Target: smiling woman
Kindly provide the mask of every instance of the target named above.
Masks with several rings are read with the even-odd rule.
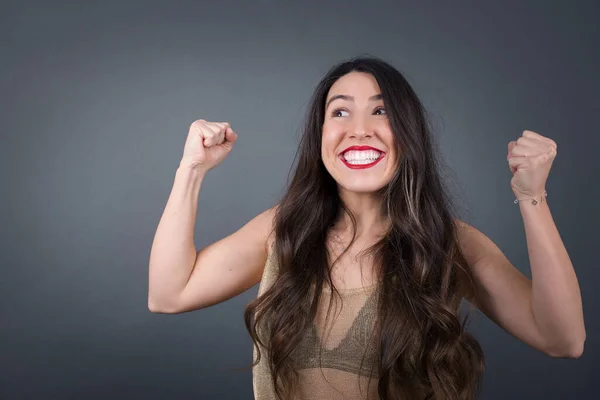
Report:
[[[483,369],[483,356],[480,346],[464,328],[459,316],[459,304],[465,294],[476,292],[473,280],[458,243],[458,235],[448,199],[438,175],[425,113],[420,101],[402,74],[390,65],[376,58],[356,58],[333,67],[318,85],[311,103],[299,151],[296,172],[274,214],[272,235],[268,238],[269,258],[264,269],[257,299],[247,306],[246,323],[255,344],[254,388],[256,399],[400,399],[415,398],[472,399],[477,393]]]
[[[403,75],[390,64],[375,58],[357,58],[335,65],[318,84],[309,107],[295,172],[282,199],[231,235],[196,252],[193,243],[193,227],[200,185],[206,172],[224,160],[238,137],[229,124],[197,120],[191,126],[173,191],[157,230],[150,260],[149,307],[153,312],[178,313],[208,307],[228,299],[260,283],[258,295],[245,309],[245,322],[254,344],[253,381],[255,400],[288,399],[344,400],[373,399],[474,399],[479,391],[485,360],[478,342],[465,330],[468,314],[461,318],[459,306],[465,298],[503,328],[532,347],[555,357],[578,357],[583,350],[585,333],[578,283],[545,202],[521,202],[534,275],[539,276],[533,283],[517,270],[487,236],[456,218],[440,177],[423,105]],[[557,150],[554,142],[528,130],[525,137],[509,144],[511,171],[532,170],[532,165],[520,157],[521,153],[540,154],[543,172]],[[511,183],[517,195],[532,183],[543,186],[542,173],[520,176]]]
[[[322,126],[322,137],[321,154],[323,162],[329,173],[336,181],[341,191],[372,193],[386,185],[391,179],[397,169],[397,157],[392,130],[387,117],[382,94],[374,76],[363,72],[350,72],[337,80],[330,88]]]

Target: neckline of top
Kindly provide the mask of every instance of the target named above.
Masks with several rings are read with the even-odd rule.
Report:
[[[373,289],[377,286],[377,283],[373,283],[373,284],[366,286],[351,288],[340,288],[336,287],[336,290],[341,293],[347,294],[354,293],[367,292]],[[326,284],[325,284],[323,288],[324,292],[331,292],[333,291],[331,287]]]

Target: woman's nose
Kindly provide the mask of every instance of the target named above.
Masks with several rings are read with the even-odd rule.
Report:
[[[370,137],[372,136],[372,132],[371,128],[366,121],[362,118],[357,118],[354,125],[351,129],[352,135],[351,133],[351,137],[363,138],[364,137]]]

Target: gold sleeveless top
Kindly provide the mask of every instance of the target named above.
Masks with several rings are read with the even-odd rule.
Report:
[[[338,289],[341,299],[325,287],[314,322],[310,330],[293,353],[292,357],[295,367],[299,374],[299,380],[294,399],[299,400],[370,400],[379,398],[377,394],[377,345],[374,340],[374,327],[377,309],[377,285],[364,288],[350,289]],[[276,400],[265,349],[261,347],[261,361],[253,369],[253,387],[255,400]],[[264,293],[273,283],[277,275],[276,254],[270,250],[259,287],[258,296]],[[333,301],[328,318],[327,311],[332,293]],[[253,356],[256,361],[257,352],[254,346]]]

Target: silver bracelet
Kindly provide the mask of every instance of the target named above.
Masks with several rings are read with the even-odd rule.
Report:
[[[534,198],[522,199],[515,199],[514,202],[516,204],[520,201],[531,199],[532,199],[532,204],[534,205],[538,204],[538,200],[537,201],[536,197],[532,197]],[[540,201],[539,202],[544,202],[544,196],[547,197],[547,193],[545,189],[544,192],[540,197]]]

